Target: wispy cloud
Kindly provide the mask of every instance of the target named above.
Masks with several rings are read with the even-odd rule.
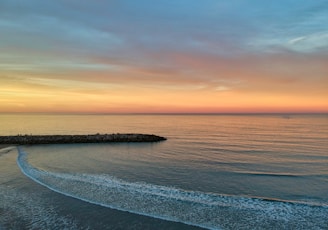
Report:
[[[286,44],[286,48],[288,48],[295,51],[308,53],[309,52],[315,52],[315,51],[319,52],[328,51],[328,31],[324,31],[326,32],[317,33],[299,37],[292,39]]]
[[[258,105],[266,104],[256,97],[265,99],[291,97],[304,99],[303,94],[323,105],[322,99],[328,96],[323,86],[327,84],[328,18],[328,2],[324,0],[309,1],[289,0],[268,1],[258,0],[248,1],[240,0],[230,1],[206,0],[202,1],[186,0],[169,1],[159,0],[155,2],[127,0],[117,1],[71,1],[63,0],[53,1],[31,0],[27,1],[13,0],[1,0],[0,8],[0,91],[21,94],[31,92],[31,100],[25,103],[32,106],[32,101],[48,91],[50,96],[60,94],[75,102],[74,95],[90,100],[100,108],[103,98],[108,98],[107,103],[120,108],[120,103],[126,105],[144,105],[148,108],[155,108],[158,101],[165,101],[160,94],[171,98],[165,108],[194,107],[203,107],[212,108],[223,102],[217,103],[216,99],[223,95],[227,96],[226,103],[237,108],[242,102],[251,107],[253,102]],[[1,100],[10,101],[9,94]],[[59,104],[66,104],[70,101],[61,100]],[[15,104],[21,104],[22,96]],[[191,99],[197,104],[188,104]],[[54,106],[57,99],[53,98]]]
[[[43,78],[38,78],[30,77],[32,78],[27,78],[23,80],[25,82],[31,84],[54,87],[54,88],[69,89],[87,89],[104,90],[104,89],[108,90],[113,89],[120,88],[120,85],[116,84],[103,83],[95,82],[90,82],[80,81],[67,79],[63,79]]]

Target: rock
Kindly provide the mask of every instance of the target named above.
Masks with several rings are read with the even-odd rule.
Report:
[[[101,134],[97,133],[92,135],[27,135],[5,136],[0,136],[0,144],[20,144],[24,145],[29,144],[55,144],[76,143],[98,143],[121,142],[154,142],[163,141],[167,139],[160,136],[149,134]]]

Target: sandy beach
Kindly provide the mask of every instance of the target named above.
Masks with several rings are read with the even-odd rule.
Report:
[[[11,146],[13,145],[5,144],[0,144],[0,150],[4,148],[6,148],[10,146]]]
[[[13,149],[12,148],[8,148],[9,147],[14,147],[15,145],[4,144],[0,144],[0,156],[9,152]],[[8,149],[6,149],[7,147]]]

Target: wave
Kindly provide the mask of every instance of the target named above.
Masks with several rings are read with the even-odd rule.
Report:
[[[287,177],[293,178],[297,178],[313,176],[319,176],[317,175],[298,174],[282,173],[266,173],[246,171],[237,171],[239,172],[234,172],[235,174],[246,175],[260,177],[282,177],[289,178]]]
[[[23,173],[30,178],[40,184],[45,186],[54,191],[72,197],[95,204],[115,209],[166,220],[184,223],[190,225],[211,229],[222,229],[245,228],[262,228],[269,229],[289,226],[289,227],[298,229],[309,228],[320,228],[324,229],[328,227],[328,222],[326,218],[328,215],[328,206],[325,204],[313,204],[279,201],[257,198],[232,196],[210,193],[183,190],[178,188],[161,186],[138,182],[128,182],[108,175],[80,174],[61,173],[45,171],[37,168],[29,164],[26,153],[20,148],[18,150],[19,154],[17,159],[17,163]]]
[[[76,221],[69,217],[60,215],[55,211],[55,207],[44,203],[38,194],[28,193],[22,192],[8,186],[2,185],[0,183],[0,195],[1,199],[0,206],[0,230],[9,229],[49,229],[49,226],[56,226],[57,229],[68,229],[66,230],[82,229],[78,225]]]

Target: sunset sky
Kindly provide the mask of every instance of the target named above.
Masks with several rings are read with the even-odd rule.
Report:
[[[328,0],[277,0],[273,1],[255,0],[86,0],[57,0],[53,1],[37,0],[0,0],[0,112],[45,112],[68,113],[207,113],[308,112],[328,112]]]

